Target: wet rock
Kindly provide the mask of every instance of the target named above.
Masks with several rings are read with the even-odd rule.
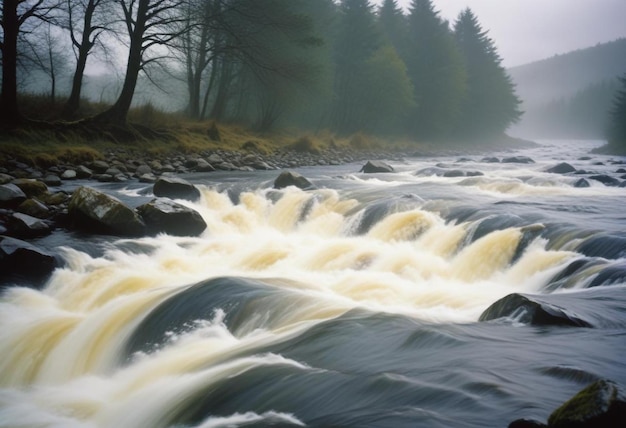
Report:
[[[54,206],[63,204],[69,200],[70,196],[66,193],[61,191],[62,192],[49,193],[41,197],[41,199],[45,204]]]
[[[12,183],[21,189],[25,193],[27,197],[38,197],[48,192],[48,188],[44,182],[33,179],[28,179],[25,178],[21,179],[15,179]]]
[[[44,184],[48,186],[60,186],[62,185],[62,181],[60,177],[56,175],[52,174],[47,174],[43,179]]]
[[[626,420],[626,400],[616,384],[607,380],[599,380],[586,387],[553,412],[548,419],[548,427],[553,428],[623,428]]]
[[[139,177],[139,181],[142,183],[155,183],[158,179],[155,175],[151,173],[146,173],[148,174],[144,174]]]
[[[486,157],[482,159],[481,158],[481,162],[486,163],[499,163],[500,161],[500,159],[496,157]]]
[[[20,204],[27,199],[26,194],[18,187],[14,184],[10,183],[8,184],[0,185],[0,208],[12,208],[16,207]]]
[[[90,164],[89,169],[98,174],[103,174],[107,170],[111,167],[110,166],[107,162],[100,160],[96,160]]]
[[[571,173],[569,172],[574,172],[577,170],[573,166],[568,163],[564,162],[562,162],[546,170],[546,172],[553,173],[562,174]]]
[[[620,284],[626,282],[626,263],[619,263],[617,264],[608,266],[600,271],[593,279],[589,284],[588,287],[593,287],[607,285]]]
[[[527,164],[531,164],[535,163],[535,161],[529,157],[525,156],[515,156],[511,157],[503,158],[501,162],[504,163],[516,163]]]
[[[140,177],[146,174],[152,174],[152,169],[146,164],[141,164],[143,165],[139,165],[135,170],[134,173],[136,177]]]
[[[369,173],[389,173],[394,172],[394,168],[386,163],[381,161],[367,161],[367,163],[361,168],[360,172]]]
[[[153,186],[153,192],[155,196],[162,197],[167,197],[173,199],[181,199],[193,201],[199,199],[201,195],[199,189],[187,181],[176,177],[160,177]]]
[[[140,206],[136,209],[146,224],[149,233],[155,234],[162,233],[178,236],[198,236],[206,229],[207,225],[199,213],[192,209],[166,199],[156,199],[148,203]]]
[[[0,271],[4,280],[8,280],[24,278],[31,280],[41,280],[48,276],[57,267],[57,263],[53,255],[26,242],[13,238],[5,236],[0,236]]]
[[[24,214],[41,219],[46,218],[50,215],[50,209],[44,204],[38,200],[34,199],[28,199],[17,207],[17,211]]]
[[[589,181],[584,178],[580,178],[580,179],[576,181],[573,185],[576,188],[585,188],[590,187],[590,185]]]
[[[1,185],[9,183],[15,179],[16,178],[12,176],[4,173],[0,173],[0,185]]]
[[[601,233],[592,236],[583,241],[576,249],[579,252],[589,257],[602,257],[606,259],[618,259],[626,257],[626,237],[621,236],[617,236]]]
[[[603,174],[599,174],[601,175],[594,175],[589,177],[589,178],[600,182],[606,185],[606,186],[610,186],[615,187],[620,185],[620,181],[617,179],[613,177]]]
[[[66,180],[73,180],[77,178],[77,173],[76,171],[72,169],[68,169],[63,172],[61,176],[61,179]]]
[[[194,165],[194,170],[198,172],[212,172],[216,170],[211,164],[204,159],[200,158],[198,159],[197,160],[195,167]]]
[[[42,220],[23,213],[15,212],[7,220],[7,224],[10,235],[20,238],[33,238],[50,234],[52,229],[48,223]]]
[[[80,187],[73,194],[69,204],[68,210],[69,220],[74,227],[80,228],[90,232],[124,236],[138,236],[144,233],[145,229],[145,225],[137,213],[117,199],[89,187]]]
[[[300,174],[296,172],[290,171],[284,171],[277,177],[274,183],[274,189],[280,189],[285,188],[291,186],[295,186],[301,189],[306,190],[316,188],[310,181]]]
[[[519,419],[512,422],[508,425],[508,428],[538,428],[547,427],[547,425],[538,421],[529,419]]]
[[[442,176],[446,173],[445,169],[438,167],[430,167],[419,170],[415,174],[415,175],[420,176]]]
[[[537,296],[524,295],[515,293],[507,296],[495,302],[481,314],[478,321],[487,321],[507,317],[512,318],[521,323],[538,326],[563,326],[586,327],[592,327],[591,323],[553,304],[543,301]]]
[[[76,173],[78,178],[81,179],[88,179],[92,177],[93,173],[93,171],[89,168],[83,165],[81,165],[76,168]]]
[[[464,171],[460,170],[451,170],[443,173],[443,176],[446,177],[450,178],[459,177],[465,177],[466,175]]]

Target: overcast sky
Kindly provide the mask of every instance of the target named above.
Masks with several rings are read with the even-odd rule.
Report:
[[[460,11],[469,6],[479,19],[484,29],[489,31],[489,35],[494,41],[503,60],[503,65],[508,67],[519,65],[577,49],[591,46],[626,36],[626,0],[433,0],[434,5],[440,12],[441,17],[454,22]],[[397,0],[400,5],[407,9],[412,0]],[[380,4],[383,0],[375,0],[374,4]]]

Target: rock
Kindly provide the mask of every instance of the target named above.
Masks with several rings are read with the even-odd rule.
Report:
[[[137,213],[115,198],[88,187],[80,187],[74,193],[70,201],[68,209],[69,221],[76,227],[92,232],[123,236],[138,236],[144,233],[145,229],[145,225]]]
[[[93,173],[93,171],[89,168],[83,165],[81,165],[76,168],[76,173],[78,178],[83,179],[87,179],[92,177]]]
[[[34,199],[28,199],[17,207],[17,211],[21,213],[26,214],[30,216],[42,219],[43,218],[47,218],[50,214],[50,209],[44,204],[38,200]]]
[[[201,158],[197,160],[196,165],[194,168],[197,172],[212,172],[216,170],[210,163],[205,160]]]
[[[384,162],[380,161],[369,161],[361,168],[360,172],[369,173],[387,173],[394,172],[394,168]]]
[[[56,175],[52,174],[47,174],[43,179],[44,184],[48,186],[60,186],[62,185],[62,181],[60,177]]]
[[[480,315],[479,321],[487,321],[505,317],[510,317],[522,323],[538,326],[554,325],[561,326],[592,327],[590,323],[567,311],[550,303],[540,300],[540,297],[513,293],[495,302]]]
[[[67,170],[66,170],[62,173],[61,178],[64,180],[73,180],[77,178],[77,173],[75,170],[69,169]]]
[[[110,166],[107,162],[99,160],[93,161],[90,165],[89,169],[95,172],[95,173],[102,174],[107,170],[111,167]]]
[[[546,170],[546,172],[553,173],[562,174],[571,173],[569,172],[574,172],[577,170],[573,166],[568,163],[564,162],[562,162]]]
[[[101,174],[99,173],[94,175],[91,177],[99,182],[112,182],[114,181],[114,177],[108,174]]]
[[[50,205],[60,205],[68,201],[70,197],[67,193],[61,191],[61,192],[50,193],[42,196],[42,201],[47,204]]]
[[[141,164],[143,165],[139,165],[135,170],[134,173],[136,177],[140,177],[146,174],[152,174],[152,169],[146,164]]]
[[[162,233],[178,236],[198,236],[206,229],[207,225],[199,213],[192,209],[169,200],[161,199],[156,199],[148,203],[140,206],[136,209],[146,224],[149,232],[153,234]]]
[[[274,182],[274,189],[280,189],[285,188],[291,186],[295,186],[301,189],[306,190],[316,188],[310,181],[300,174],[296,172],[290,171],[284,171],[278,176]]]
[[[48,188],[44,182],[33,179],[29,179],[23,178],[19,179],[13,180],[12,184],[16,185],[18,187],[25,193],[27,197],[38,197],[48,192]]]
[[[4,173],[0,173],[0,185],[6,184],[14,180],[16,178],[14,177]]]
[[[535,163],[535,161],[529,157],[525,156],[515,156],[511,157],[503,158],[501,162],[504,163],[514,163],[531,164]]]
[[[529,419],[519,419],[512,422],[508,425],[508,428],[540,428],[547,427],[547,425],[538,421]]]
[[[7,220],[7,225],[11,235],[21,238],[31,238],[48,235],[52,230],[49,224],[42,220],[23,213],[15,212]]]
[[[594,175],[589,177],[589,178],[600,182],[606,185],[606,186],[610,186],[614,187],[619,186],[621,182],[617,179],[613,177],[603,174],[599,174],[601,175]]]
[[[590,187],[590,185],[589,181],[584,178],[581,178],[575,182],[573,186],[577,188],[585,188]]]
[[[548,420],[548,427],[553,428],[624,428],[626,420],[626,401],[615,383],[605,380],[599,380],[584,388],[552,413]]]
[[[27,199],[26,194],[18,187],[14,184],[5,184],[0,186],[0,208],[12,208],[16,207],[20,204]]]
[[[449,178],[462,177],[466,176],[465,172],[461,170],[451,170],[444,172],[443,176]]]
[[[160,197],[167,197],[173,199],[183,199],[193,201],[199,199],[201,195],[199,189],[185,180],[175,177],[160,177],[154,185],[153,190],[154,195]]]
[[[155,183],[157,180],[158,179],[155,175],[151,173],[146,173],[148,174],[144,174],[139,177],[139,181],[142,183]]]
[[[215,153],[213,153],[208,157],[207,161],[212,164],[218,164],[224,162],[224,160],[219,154]]]
[[[442,176],[444,175],[446,171],[444,168],[436,167],[428,167],[420,170],[415,173],[416,176]]]
[[[486,163],[499,163],[500,161],[500,159],[496,157],[486,157],[482,159],[481,158],[481,162]]]
[[[26,242],[13,238],[5,236],[0,236],[0,270],[3,274],[4,279],[22,278],[39,280],[48,276],[57,267],[57,263],[53,255],[34,246]]]

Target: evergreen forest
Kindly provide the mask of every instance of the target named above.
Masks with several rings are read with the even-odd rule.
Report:
[[[492,40],[470,8],[461,12],[454,23],[442,19],[431,0],[413,0],[405,12],[395,0],[384,0],[379,7],[365,0],[138,0],[5,0],[2,4],[2,90],[0,120],[3,129],[22,126],[31,120],[23,111],[21,97],[34,78],[53,104],[55,119],[72,120],[81,119],[81,105],[89,92],[90,78],[86,73],[90,64],[108,62],[119,64],[119,85],[109,91],[114,99],[88,120],[125,125],[130,107],[137,104],[136,91],[141,82],[148,82],[172,100],[184,99],[182,112],[188,119],[238,123],[259,131],[290,127],[313,130],[326,129],[345,135],[361,132],[381,136],[403,136],[426,141],[496,139],[521,117],[520,101]]]

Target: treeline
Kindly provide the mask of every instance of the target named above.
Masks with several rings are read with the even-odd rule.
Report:
[[[394,0],[385,0],[378,9],[366,0],[219,0],[4,0],[2,4],[2,88],[0,124],[11,128],[24,122],[17,100],[19,68],[38,67],[49,76],[53,98],[61,69],[71,63],[72,85],[61,113],[71,119],[79,110],[86,65],[95,58],[126,56],[123,84],[116,102],[93,120],[124,124],[141,72],[159,86],[164,78],[182,80],[186,86],[187,114],[190,118],[240,122],[264,130],[283,125],[315,129],[326,128],[346,134],[362,131],[381,135],[400,134],[422,139],[474,139],[500,135],[521,116],[517,95],[494,45],[470,9],[462,11],[453,25],[441,18],[430,0],[413,0],[406,14]]]

